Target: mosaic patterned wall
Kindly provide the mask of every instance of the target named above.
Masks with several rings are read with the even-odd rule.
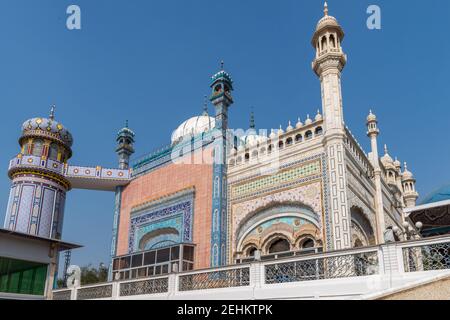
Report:
[[[64,213],[65,191],[55,184],[48,182],[46,183],[35,177],[29,179],[25,176],[16,179],[11,188],[6,218],[4,226],[8,229],[20,232],[48,238],[61,238],[63,219]]]
[[[250,177],[232,184],[229,188],[230,197],[229,202],[230,221],[229,222],[229,238],[228,245],[229,257],[232,257],[237,245],[237,232],[243,223],[252,215],[273,205],[278,205],[282,206],[288,204],[297,205],[300,207],[310,208],[318,217],[318,223],[323,234],[322,237],[325,243],[331,242],[331,227],[330,218],[328,215],[328,207],[326,199],[328,190],[327,191],[326,164],[326,158],[322,153],[302,160],[295,163],[284,165],[278,173],[270,176],[258,176]]]
[[[192,190],[166,199],[147,203],[139,206],[132,210],[129,235],[129,253],[135,252],[140,250],[141,239],[153,231],[165,229],[172,229],[178,232],[179,237],[174,237],[173,234],[167,234],[165,238],[160,236],[156,239],[149,239],[147,246],[156,245],[165,241],[172,241],[190,243],[193,239],[192,231],[193,225],[193,208],[194,194]]]

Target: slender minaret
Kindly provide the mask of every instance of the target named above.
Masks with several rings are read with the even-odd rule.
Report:
[[[125,170],[129,169],[130,157],[134,152],[135,133],[129,128],[127,119],[124,129],[123,127],[118,133],[116,140],[118,144],[116,150],[117,155],[118,153],[119,167],[121,170]],[[113,225],[111,242],[110,251],[111,260],[109,268],[109,272],[108,277],[109,281],[113,280],[112,277],[112,259],[116,256],[118,235],[119,229],[120,217],[121,201],[123,189],[124,187],[120,186],[116,188],[115,197],[115,205],[113,221]]]
[[[72,155],[71,149],[73,141],[72,136],[62,124],[55,120],[55,107],[53,106],[48,118],[39,117],[25,121],[22,127],[22,134],[19,140],[21,149],[19,154],[10,162],[8,174],[12,182],[10,195],[4,227],[10,230],[53,239],[60,239],[62,234],[64,212],[66,193],[71,188],[70,183],[65,176],[66,162]]]
[[[328,160],[328,176],[330,183],[330,207],[333,235],[333,244],[327,243],[327,249],[341,249],[351,247],[350,223],[351,219],[348,206],[345,158],[345,131],[343,115],[341,84],[341,73],[346,63],[346,56],[342,50],[341,43],[344,37],[344,32],[336,19],[328,14],[328,7],[325,2],[324,16],[318,23],[311,43],[316,50],[316,55],[312,65],[314,71],[320,79],[322,96],[322,106],[324,122],[324,137],[323,141]]]
[[[215,267],[227,264],[227,253],[226,249],[227,235],[227,169],[226,165],[227,161],[227,140],[228,118],[228,109],[233,103],[233,99],[231,93],[233,90],[233,82],[231,76],[224,70],[222,61],[220,71],[213,76],[211,84],[212,93],[210,99],[214,106],[216,111],[215,120],[216,127],[214,132],[215,138],[214,142],[213,187],[212,223],[211,238],[211,267]]]
[[[371,143],[371,155],[370,160],[374,169],[375,197],[376,227],[376,238],[378,244],[384,243],[385,220],[384,215],[383,200],[381,178],[382,180],[382,171],[380,165],[378,150],[377,139],[379,132],[377,117],[370,110],[370,112],[367,118],[367,126],[368,130],[367,134],[370,139]]]

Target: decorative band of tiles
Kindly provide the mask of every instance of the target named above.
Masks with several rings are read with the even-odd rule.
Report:
[[[234,186],[231,189],[231,197],[232,199],[271,188],[278,185],[287,183],[310,176],[317,175],[321,173],[321,167],[320,160],[316,160],[294,168],[285,170],[269,176],[265,176],[255,180],[249,182]]]

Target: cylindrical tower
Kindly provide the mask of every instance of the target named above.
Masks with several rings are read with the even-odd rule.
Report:
[[[21,151],[15,158],[10,161],[8,174],[12,182],[5,222],[6,229],[48,238],[61,239],[66,192],[70,189],[70,183],[65,177],[66,162],[72,155],[71,147],[73,142],[72,136],[65,127],[54,119],[54,106],[52,108],[49,118],[35,118],[25,121],[22,127],[22,134],[19,140]]]

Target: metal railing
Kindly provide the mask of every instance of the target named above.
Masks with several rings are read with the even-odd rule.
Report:
[[[415,272],[422,271],[441,270],[450,269],[450,240],[442,243],[432,243],[423,245],[413,246],[403,248],[403,256],[404,268],[405,272]]]
[[[248,286],[250,285],[250,267],[240,267],[236,268],[233,268],[228,268],[223,270],[208,272],[200,272],[192,274],[181,275],[179,279],[179,291],[184,291],[201,290],[222,288],[226,288]]]
[[[104,285],[100,285],[85,287],[83,287],[77,290],[77,294],[76,299],[79,300],[84,300],[105,299],[112,298],[112,293],[113,285],[111,284],[102,284]]]
[[[227,294],[232,300],[238,292],[248,292],[246,297],[255,298],[255,292],[259,290],[274,290],[275,297],[281,298],[286,290],[282,285],[287,283],[307,291],[308,286],[313,286],[316,291],[318,286],[324,286],[333,287],[340,286],[342,279],[351,279],[350,283],[364,283],[365,287],[368,282],[375,281],[381,285],[386,282],[385,277],[391,277],[394,273],[403,281],[410,279],[416,280],[420,277],[426,277],[442,273],[450,269],[450,236],[390,243],[378,246],[329,252],[281,257],[271,260],[259,260],[220,268],[181,272],[174,272],[164,276],[158,276],[79,287],[68,289],[55,290],[53,294],[53,300],[63,300],[74,299],[78,300],[99,299],[123,299],[137,297],[150,299],[156,296],[181,298],[187,293],[200,295],[205,294],[201,291],[214,290],[222,294]],[[348,292],[352,286],[344,286],[340,290]],[[356,289],[355,294],[361,294],[360,289]]]
[[[324,255],[317,258],[303,258],[281,263],[273,263],[265,266],[265,283],[270,284],[328,279],[365,276],[373,275],[378,273],[378,251],[376,251],[334,256],[328,256]]]
[[[123,297],[128,296],[146,295],[151,294],[167,293],[169,289],[168,287],[169,283],[169,277],[165,277],[163,278],[159,278],[135,281],[120,283],[119,296]]]

